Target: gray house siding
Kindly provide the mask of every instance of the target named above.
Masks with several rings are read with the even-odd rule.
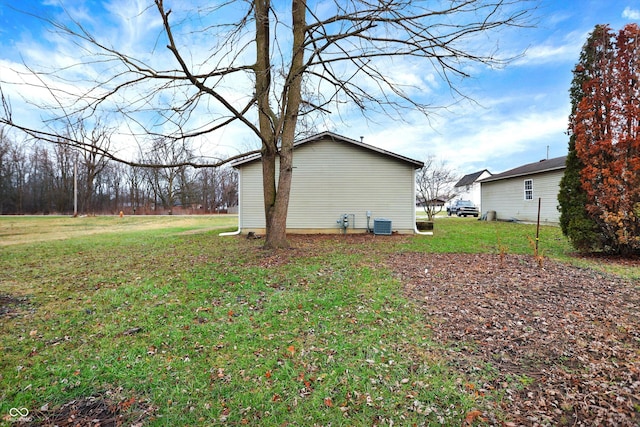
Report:
[[[292,187],[287,222],[288,231],[294,233],[341,233],[337,220],[344,214],[349,214],[350,223],[348,232],[365,232],[367,227],[367,211],[371,212],[370,228],[375,218],[391,219],[393,230],[402,233],[412,233],[415,227],[415,172],[418,161],[410,162],[372,150],[344,139],[328,138],[310,142],[299,146],[294,150]],[[253,231],[260,233],[264,232],[265,225],[262,189],[262,169],[259,160],[235,166],[239,169],[239,186],[240,200],[239,224],[243,232]]]
[[[559,223],[559,212],[557,208],[558,203],[557,198],[559,191],[559,184],[564,172],[564,166],[556,167],[554,164],[554,169],[545,171],[518,174],[511,176],[507,173],[492,177],[481,182],[481,192],[483,213],[490,211],[495,211],[498,220],[509,220],[513,219],[528,222],[537,222],[538,204],[540,199],[540,218],[541,222],[552,224]],[[525,197],[525,183],[528,179],[531,184],[529,200]]]

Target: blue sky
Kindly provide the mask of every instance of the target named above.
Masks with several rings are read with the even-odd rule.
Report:
[[[568,141],[566,133],[569,104],[568,90],[572,77],[571,73],[586,37],[596,24],[608,24],[616,31],[629,22],[640,22],[640,0],[540,0],[535,15],[538,21],[536,27],[505,32],[499,46],[507,53],[526,50],[526,54],[501,70],[474,67],[472,77],[459,83],[459,89],[475,102],[460,102],[428,119],[419,114],[407,110],[404,123],[378,116],[367,122],[358,114],[346,114],[326,125],[329,130],[357,140],[362,136],[365,142],[403,155],[422,160],[431,155],[443,160],[460,174],[486,169],[496,173],[527,163],[566,154]],[[42,16],[56,17],[62,4],[93,31],[130,51],[140,48],[142,40],[157,43],[158,20],[150,20],[143,0],[113,0],[100,2],[77,0],[20,1],[20,8]],[[78,62],[79,50],[72,45],[61,43],[35,18],[14,12],[8,5],[17,3],[0,0],[0,81],[15,81],[15,71],[23,69],[22,59],[28,64],[63,65]],[[233,128],[209,141],[219,151],[235,152],[254,147],[255,139],[243,129]],[[11,95],[15,118],[18,114],[27,121],[37,120],[39,113],[21,100],[20,93],[32,100],[47,96],[30,88],[4,85],[5,94]],[[441,84],[434,84],[424,96],[447,104],[448,88]],[[402,69],[400,63],[398,72],[424,80],[427,73],[413,68]]]
[[[442,158],[462,174],[487,169],[495,174],[526,163],[537,161],[546,157],[547,151],[550,158],[566,155],[568,140],[566,133],[570,105],[568,92],[572,77],[572,70],[578,59],[583,43],[596,24],[608,24],[616,31],[626,24],[640,21],[640,0],[550,0],[541,2],[536,14],[540,20],[535,28],[518,31],[518,41],[508,40],[511,44],[527,50],[525,56],[501,70],[482,70],[462,84],[462,90],[476,101],[478,105],[463,103],[449,112],[440,114],[429,127],[417,120],[414,126],[375,129],[366,140],[376,140],[377,135],[384,135],[383,139],[401,136],[401,152],[420,159],[429,154]],[[366,135],[367,130],[359,128]]]

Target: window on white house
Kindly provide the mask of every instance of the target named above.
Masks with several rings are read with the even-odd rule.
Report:
[[[533,200],[533,180],[531,179],[526,179],[528,180],[524,180],[524,199],[527,200]]]

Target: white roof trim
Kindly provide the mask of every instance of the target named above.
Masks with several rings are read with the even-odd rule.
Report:
[[[377,147],[339,135],[328,131],[326,131],[298,141],[294,143],[294,148],[303,145],[307,143],[325,139],[330,139],[348,143],[372,151],[400,160],[412,164],[417,169],[421,169],[425,164],[421,161],[409,158]],[[259,154],[254,154],[235,161],[231,163],[231,166],[237,167],[260,159],[261,155]]]

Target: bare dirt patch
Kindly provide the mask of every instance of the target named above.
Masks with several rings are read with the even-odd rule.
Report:
[[[91,396],[73,400],[51,410],[45,405],[40,410],[17,422],[17,425],[33,427],[38,426],[74,427],[79,426],[96,426],[105,427],[128,426],[141,427],[152,418],[156,408],[145,400],[118,397],[119,392],[108,392],[102,395]]]
[[[29,305],[28,298],[24,297],[17,297],[9,295],[4,294],[0,294],[0,318],[5,317],[13,317],[17,315],[22,311],[24,307]]]
[[[640,284],[615,277],[546,260],[541,267],[533,257],[512,255],[440,254],[407,253],[390,256],[388,263],[405,284],[405,293],[423,310],[437,340],[453,347],[447,356],[453,365],[477,380],[477,393],[491,392],[503,396],[500,405],[508,420],[502,425],[552,426],[640,426]],[[498,423],[493,414],[486,415]]]

